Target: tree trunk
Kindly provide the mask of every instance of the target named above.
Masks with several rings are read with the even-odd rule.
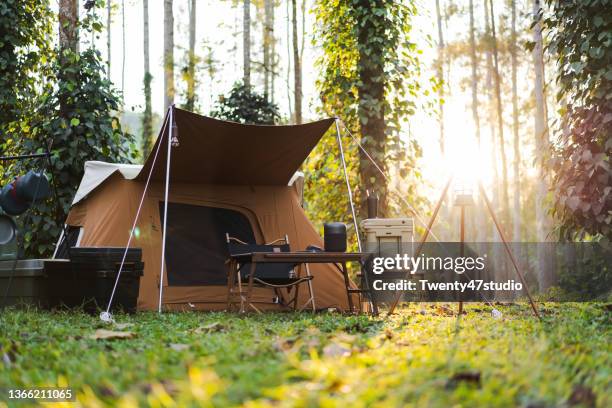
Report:
[[[509,217],[509,201],[508,186],[507,163],[505,148],[503,126],[503,110],[501,98],[501,88],[499,70],[498,53],[495,24],[495,17],[492,0],[489,0],[491,24],[491,32],[492,36],[491,41],[492,46],[494,63],[495,89],[497,113],[497,121],[500,153],[502,173],[502,186],[501,190],[502,196],[502,217],[501,217],[506,228],[510,225]]]
[[[78,18],[78,11],[77,0],[60,0],[58,9],[59,31],[59,46],[61,51],[60,64],[64,69],[69,63],[70,58],[67,59],[63,52],[78,53],[78,34],[77,30]],[[65,118],[72,109],[68,100],[62,97],[59,102],[60,104],[60,115]],[[73,74],[70,74],[68,70],[61,69],[59,78],[60,82],[74,82]]]
[[[263,36],[263,60],[264,82],[264,98],[269,101],[271,72],[271,61],[270,54],[272,42],[271,39],[272,26],[271,19],[272,0],[264,0],[264,13]]]
[[[144,81],[145,109],[142,122],[142,139],[143,161],[147,158],[151,148],[152,136],[153,131],[152,126],[152,111],[151,88],[151,83],[152,77],[150,73],[150,58],[149,35],[149,19],[148,0],[143,0],[143,13],[144,29],[143,36],[144,40],[143,44],[144,56]]]
[[[478,155],[482,154],[481,145],[480,122],[478,107],[478,61],[476,51],[475,31],[474,8],[473,0],[469,0],[469,23],[470,31],[469,35],[470,49],[471,73],[472,109],[472,113],[475,130],[475,136],[477,141]],[[483,217],[476,217],[476,230],[477,228],[476,238],[478,242],[484,242],[486,237],[485,230],[485,223]],[[480,197],[477,201],[479,211],[483,211],[483,203]]]
[[[168,108],[170,105],[174,104],[175,89],[174,84],[174,29],[173,6],[173,0],[164,0],[164,109]]]
[[[519,128],[518,106],[517,83],[517,46],[516,23],[516,0],[511,0],[511,45],[510,45],[512,72],[512,98],[513,120],[513,148],[514,152],[513,173],[514,185],[513,220],[513,242],[521,242],[521,196],[520,173],[520,151]]]
[[[276,50],[276,39],[274,30],[275,4],[275,0],[270,0],[270,33],[269,33],[271,42],[270,45],[270,54],[269,58],[270,70],[270,82],[269,99],[271,103],[274,103],[274,93],[276,70],[277,65]]]
[[[59,45],[62,50],[69,50],[73,52],[78,52],[78,35],[77,31],[78,15],[77,0],[59,0],[58,16],[59,24]]]
[[[106,24],[107,32],[107,77],[110,82],[111,73],[110,71],[111,65],[111,22],[112,0],[107,0],[107,20]]]
[[[538,282],[540,290],[545,290],[554,285],[555,281],[552,266],[552,255],[544,242],[548,241],[551,229],[550,221],[547,212],[545,201],[548,190],[548,181],[544,163],[549,149],[549,145],[545,94],[544,89],[544,74],[543,51],[542,29],[539,15],[540,11],[540,0],[533,0],[533,12],[536,23],[533,28],[533,38],[535,45],[533,51],[533,57],[535,76],[534,92],[535,96],[535,119],[534,123],[535,137],[535,150],[537,177],[536,198],[535,202],[536,208],[536,223],[538,244]]]
[[[371,41],[371,35],[384,35],[384,29],[378,16],[371,15],[361,21],[356,21],[357,29],[357,38],[359,54],[357,69],[359,78],[357,87],[358,95],[358,115],[360,122],[361,142],[364,147],[379,164],[382,171],[386,172],[385,158],[386,135],[386,129],[384,105],[385,93],[384,57],[382,49],[371,50],[373,49],[363,46]],[[387,214],[387,186],[380,176],[374,164],[360,151],[359,168],[362,192],[361,196],[366,197],[366,191],[377,194],[379,198],[379,207],[382,217]],[[361,0],[360,7],[364,8],[371,4],[370,0]],[[362,200],[360,212],[366,214],[366,200]],[[384,4],[384,0],[375,0],[373,5],[381,8]],[[372,52],[366,53],[366,48]]]
[[[287,97],[288,101],[289,117],[292,118],[293,116],[293,106],[291,97],[292,95],[290,83],[291,65],[291,44],[290,37],[291,29],[290,6],[290,2],[286,0],[286,33],[287,55],[287,66],[286,77]]]
[[[189,0],[189,45],[188,56],[187,79],[187,95],[185,108],[190,111],[195,111],[195,66],[196,62],[195,49],[196,25],[196,0]]]
[[[492,60],[491,43],[491,33],[489,15],[489,9],[487,4],[487,0],[484,0],[485,34],[486,77],[485,80],[485,85],[488,95],[487,115],[488,119],[490,136],[492,165],[493,180],[492,185],[492,203],[495,210],[497,209],[499,201],[499,177],[497,165],[496,135],[494,114],[493,109],[494,99],[492,89],[493,64]],[[499,237],[495,226],[491,224],[492,230],[492,237],[493,241],[499,241]]]
[[[436,0],[436,16],[438,32],[438,60],[436,65],[437,77],[439,84],[439,100],[438,104],[439,114],[439,140],[440,152],[444,158],[445,153],[444,132],[445,134],[444,123],[444,73],[443,69],[444,65],[444,42],[442,24],[442,18],[440,8],[440,0]]]
[[[292,29],[294,72],[294,102],[295,124],[302,124],[302,79],[301,64],[298,38],[297,7],[296,0],[291,0],[292,6]]]
[[[122,0],[122,5],[121,3],[122,9],[122,62],[121,85],[121,92],[123,96],[125,84],[125,72],[126,50],[126,41],[125,18],[125,0]]]
[[[251,23],[250,12],[250,0],[244,0],[243,9],[243,82],[246,87],[251,87],[250,54],[250,27]]]

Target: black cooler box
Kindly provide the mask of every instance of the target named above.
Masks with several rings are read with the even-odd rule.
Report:
[[[83,307],[85,311],[94,313],[107,307],[125,250],[125,248],[109,247],[72,247],[69,251],[70,262],[65,262],[52,260],[45,263],[45,271],[48,277],[49,302],[51,307]],[[138,248],[129,248],[113,300],[112,309],[132,313],[136,311],[136,307],[140,284],[140,279],[143,274],[142,250]]]

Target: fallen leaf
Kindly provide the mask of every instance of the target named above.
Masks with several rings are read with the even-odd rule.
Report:
[[[456,387],[460,382],[464,382],[478,386],[480,386],[481,382],[481,373],[477,371],[465,371],[463,372],[459,372],[453,375],[453,376],[447,383],[447,387],[452,388]]]
[[[285,351],[291,349],[295,344],[297,339],[295,338],[278,338],[275,343],[275,348],[280,351]]]
[[[189,349],[190,346],[188,344],[172,343],[168,346],[170,346],[170,348],[176,351],[181,351]]]
[[[133,338],[135,335],[131,332],[125,332],[115,331],[103,329],[98,329],[94,334],[89,337],[95,340],[118,339],[126,339]]]
[[[575,385],[569,399],[567,403],[571,406],[592,407],[596,407],[596,397],[594,393],[591,388],[581,385]]]
[[[226,327],[222,324],[218,322],[214,322],[212,323],[204,326],[200,326],[192,331],[196,334],[201,334],[206,333],[219,332],[224,331]]]
[[[347,348],[341,345],[334,343],[327,345],[323,350],[323,354],[327,357],[340,357],[349,356],[351,353],[350,349]]]

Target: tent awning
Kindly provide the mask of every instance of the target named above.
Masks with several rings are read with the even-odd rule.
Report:
[[[306,124],[285,126],[248,125],[224,121],[194,114],[174,107],[175,135],[178,139],[178,146],[172,147],[170,171],[170,180],[176,182],[234,185],[286,185],[321,138],[333,123],[335,119],[326,119]],[[165,180],[167,153],[167,139],[171,126],[168,113],[156,142],[137,179],[146,180],[154,161],[155,153],[159,145],[159,149],[151,180],[161,181]]]

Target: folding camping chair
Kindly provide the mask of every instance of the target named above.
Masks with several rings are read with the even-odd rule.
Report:
[[[274,302],[286,306],[293,305],[293,310],[303,310],[310,303],[314,312],[316,309],[312,281],[313,277],[310,273],[308,265],[304,265],[306,272],[306,277],[295,272],[302,267],[292,263],[256,263],[252,284],[261,287],[273,288],[275,295]],[[228,276],[228,289],[227,302],[229,311],[235,303],[236,294],[240,301],[240,311],[244,311],[245,296],[247,293],[243,291],[242,284],[248,282],[251,269],[251,263],[244,263],[232,266],[230,258],[230,264]],[[226,239],[230,256],[249,253],[266,252],[290,252],[289,240],[287,236],[265,244],[248,244],[226,233]],[[310,298],[298,309],[299,284],[307,283]],[[281,289],[287,289],[287,293],[290,293],[295,286],[295,293],[292,298],[285,302]],[[251,302],[248,306],[260,312]]]

